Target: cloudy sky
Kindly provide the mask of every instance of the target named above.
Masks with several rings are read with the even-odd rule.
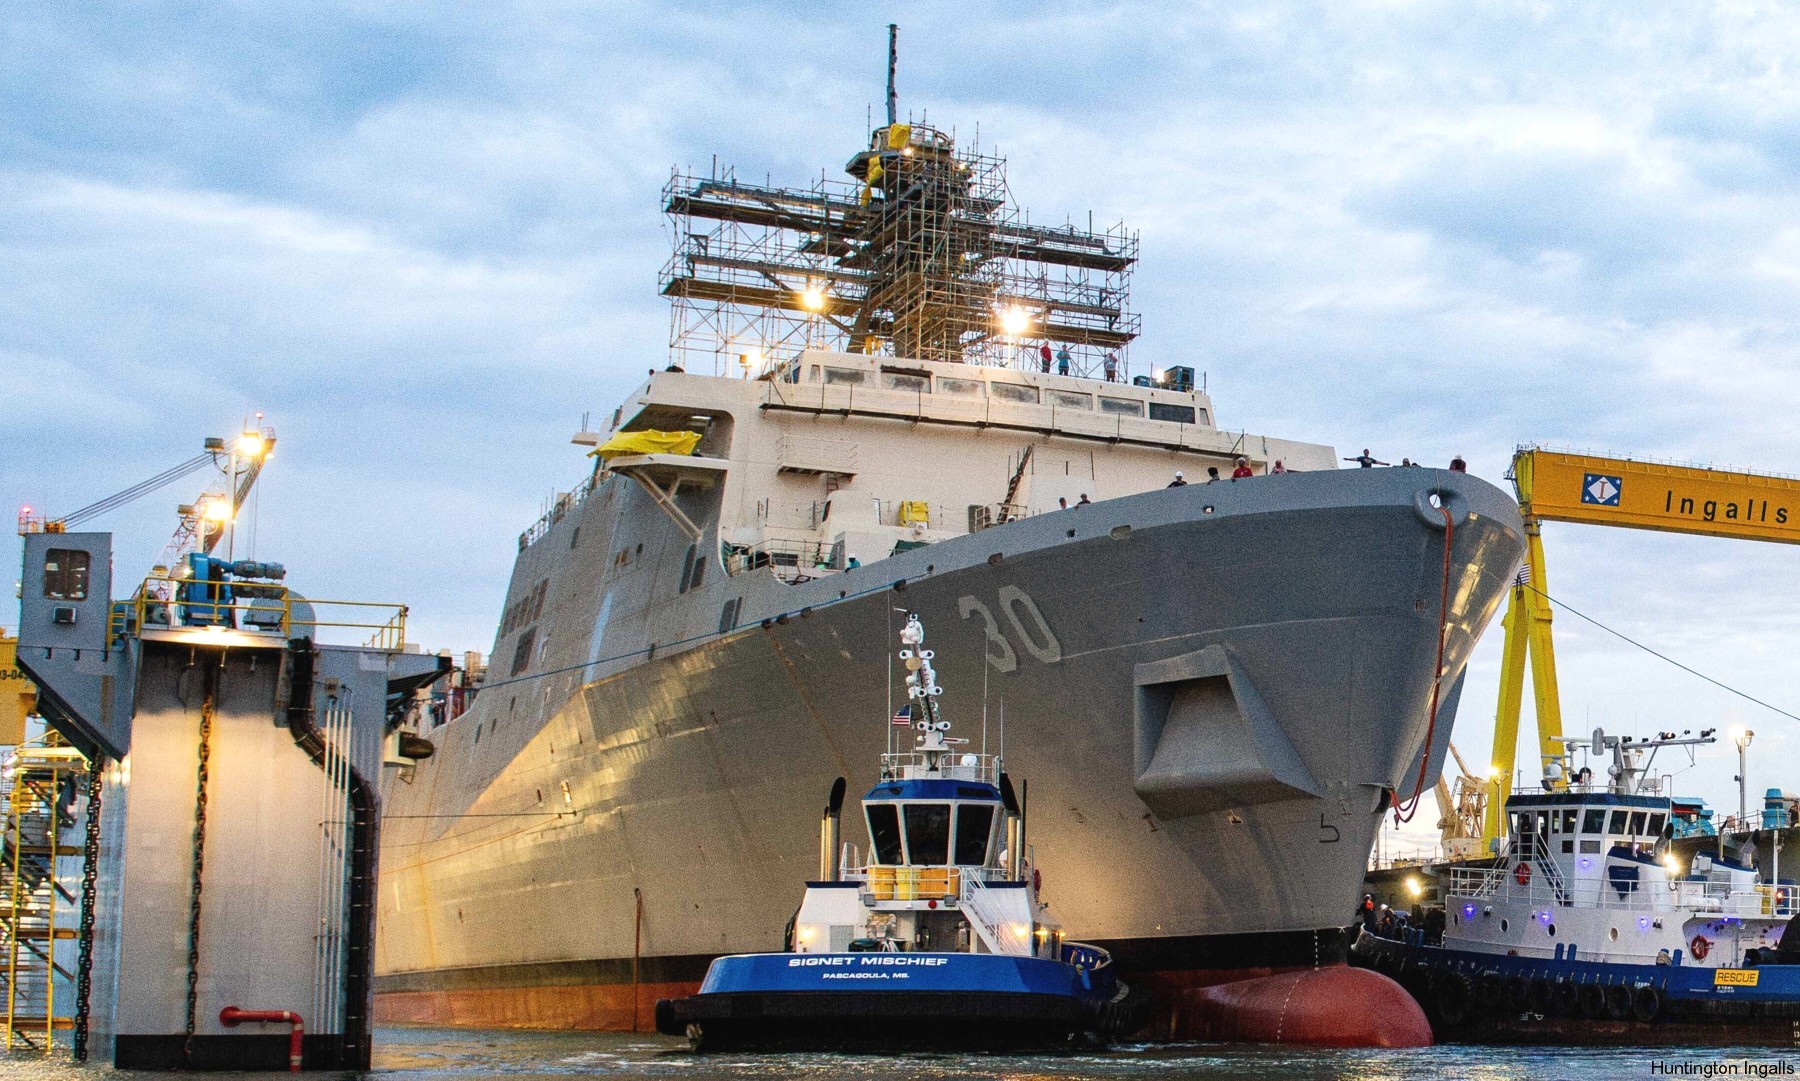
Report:
[[[654,286],[669,243],[657,197],[671,167],[735,163],[741,174],[802,183],[859,149],[880,96],[886,21],[902,22],[901,104],[1010,157],[1012,190],[1040,222],[1088,213],[1142,230],[1140,365],[1185,362],[1207,370],[1222,425],[1441,463],[1457,452],[1496,482],[1519,441],[1800,473],[1800,71],[1800,17],[1783,4],[1334,3],[1165,5],[847,4],[841,17],[796,4],[385,3],[23,3],[0,26],[0,503],[68,510],[139,480],[262,410],[282,440],[254,509],[257,554],[285,561],[310,594],[405,599],[428,647],[487,648],[519,531],[586,467],[569,438],[584,412],[606,413],[666,347],[668,316]],[[1770,545],[1547,527],[1553,595],[1747,692],[1800,714],[1794,551]],[[1737,700],[1565,615],[1556,624],[1568,729],[1752,725],[1752,789],[1782,782],[1800,723]],[[145,570],[190,492],[179,486],[97,524],[118,530],[122,577]],[[1491,634],[1477,660],[1456,742],[1485,763],[1500,640]],[[1717,752],[1682,787],[1734,804],[1730,756]]]

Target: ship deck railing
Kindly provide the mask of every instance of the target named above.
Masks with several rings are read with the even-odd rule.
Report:
[[[868,899],[874,901],[942,901],[959,899],[963,894],[965,882],[996,882],[1009,880],[1006,867],[942,865],[882,864],[877,863],[860,866],[846,864],[840,873],[843,881],[862,883]]]
[[[932,756],[922,751],[893,752],[880,755],[882,780],[957,780],[997,784],[1001,765],[999,756],[970,752],[952,751],[935,752],[935,768]]]
[[[1606,879],[1577,880],[1560,890],[1534,871],[1524,885],[1518,882],[1513,864],[1498,868],[1451,868],[1446,899],[1450,906],[1494,900],[1544,907],[1546,913],[1565,907],[1654,914],[1687,911],[1725,916],[1780,919],[1800,914],[1800,887],[1759,884],[1751,889],[1732,889],[1729,882],[1706,879],[1681,879],[1653,886],[1639,886],[1636,882],[1616,884]]]

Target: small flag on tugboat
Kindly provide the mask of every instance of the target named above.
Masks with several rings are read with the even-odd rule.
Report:
[[[891,720],[892,725],[902,727],[910,727],[912,722],[911,717],[911,704],[903,706],[894,713]]]

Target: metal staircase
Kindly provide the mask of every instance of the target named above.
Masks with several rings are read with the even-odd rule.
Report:
[[[4,1045],[7,1050],[26,1049],[49,1053],[55,1048],[57,1031],[74,1028],[73,966],[69,948],[57,944],[78,938],[77,896],[62,884],[59,865],[65,857],[81,857],[84,848],[63,843],[63,832],[74,823],[58,805],[87,765],[72,747],[39,743],[15,747],[0,769],[0,796],[4,797],[5,818],[0,830],[0,950],[4,950]]]

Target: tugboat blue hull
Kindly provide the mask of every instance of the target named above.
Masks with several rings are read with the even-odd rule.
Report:
[[[1721,969],[1689,964],[1631,964],[1572,959],[1505,956],[1364,936],[1351,948],[1354,962],[1392,975],[1423,1006],[1439,1041],[1480,1043],[1745,1045],[1800,1046],[1800,964],[1768,964],[1742,969]]]
[[[1144,1019],[1128,1017],[1114,981],[1068,964],[1040,958],[958,953],[739,954],[714,960],[698,995],[657,1003],[657,1031],[690,1039],[699,1050],[754,1048],[789,1050],[840,1048],[879,1050],[907,1048],[1054,1047],[1085,1036],[1105,1037],[1108,1029]]]

